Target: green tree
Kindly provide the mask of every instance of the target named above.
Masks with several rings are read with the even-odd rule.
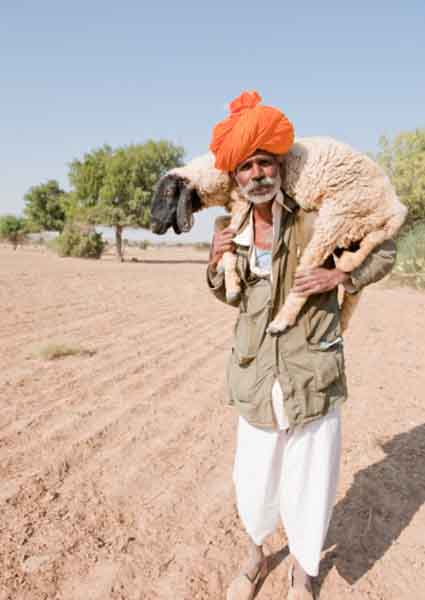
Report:
[[[56,180],[50,180],[46,183],[31,187],[24,198],[26,204],[24,213],[29,222],[39,230],[58,231],[62,231],[65,224],[66,217],[64,205],[66,194],[60,187]]]
[[[166,171],[182,164],[184,149],[167,141],[157,141],[150,140],[143,144],[122,147],[113,151],[108,145],[85,155],[82,161],[76,159],[71,163],[69,176],[76,198],[77,210],[88,210],[86,217],[94,223],[113,227],[115,231],[117,258],[123,261],[122,238],[124,227],[135,227],[148,228],[150,224],[150,206],[156,182]]]
[[[416,222],[425,220],[425,129],[416,129],[415,131],[399,133],[392,142],[384,135],[379,139],[380,151],[375,158],[388,174],[401,200],[409,209],[406,225],[410,226]]]
[[[4,215],[0,217],[0,238],[6,240],[12,244],[15,250],[19,244],[23,242],[26,236],[27,230],[26,223],[23,218],[12,215]]]

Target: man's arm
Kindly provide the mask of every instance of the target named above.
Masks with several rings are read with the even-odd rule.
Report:
[[[364,287],[380,280],[388,274],[394,266],[396,259],[396,243],[392,240],[386,240],[372,251],[362,264],[350,273],[350,282],[356,291],[360,291]]]
[[[395,263],[396,255],[396,246],[394,240],[387,240],[372,251],[362,264],[349,274],[341,272],[336,268],[332,269],[318,268],[298,272],[295,276],[294,286],[292,291],[299,294],[307,296],[325,292],[337,287],[338,284],[343,284],[346,289],[349,293],[356,293],[369,284],[377,282],[389,273],[392,269]]]
[[[207,284],[210,290],[218,300],[226,303],[226,296],[224,276],[224,272],[214,271],[209,264],[206,272]]]

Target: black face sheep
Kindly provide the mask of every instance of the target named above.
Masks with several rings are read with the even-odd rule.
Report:
[[[347,273],[359,266],[373,249],[385,240],[394,237],[405,220],[407,209],[398,199],[392,185],[383,170],[370,158],[346,145],[330,138],[314,137],[298,139],[289,152],[281,157],[281,178],[283,191],[306,211],[317,211],[313,235],[299,259],[299,270],[320,267],[336,248],[346,249],[358,241],[358,250],[354,252],[345,251],[336,261],[337,267]],[[231,226],[235,231],[239,228],[249,206],[240,189],[230,175],[215,169],[213,155],[209,154],[193,160],[184,167],[173,169],[160,180],[152,203],[151,212],[152,232],[163,233],[172,225],[176,232],[189,231],[192,226],[194,212],[207,207],[221,205],[231,212]],[[290,293],[276,318],[270,323],[268,331],[273,334],[281,332],[294,323],[299,312],[306,301],[305,297]],[[222,258],[225,271],[227,300],[234,303],[240,292],[239,280],[235,268],[235,258],[230,252]],[[344,301],[342,309],[342,327],[346,327],[358,298],[357,294]]]

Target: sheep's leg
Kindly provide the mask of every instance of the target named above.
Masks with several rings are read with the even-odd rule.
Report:
[[[286,299],[284,304],[273,321],[267,326],[267,332],[272,335],[276,335],[283,332],[295,323],[296,318],[306,301],[307,297],[290,292]]]
[[[351,272],[363,262],[373,249],[386,240],[396,235],[404,221],[406,214],[406,210],[403,205],[398,213],[394,215],[390,218],[382,229],[376,230],[369,233],[361,240],[359,249],[355,252],[344,251],[342,255],[336,259],[336,264],[337,268],[345,272]]]
[[[240,300],[241,290],[240,279],[237,273],[236,268],[237,258],[235,254],[231,252],[228,252],[223,255],[223,264],[225,272],[226,301],[231,304],[235,304]],[[238,231],[249,207],[246,201],[238,196],[237,192],[235,190],[232,195],[232,199],[231,212],[232,216],[228,227],[234,231]]]
[[[344,251],[340,257],[335,257],[336,267],[340,270],[349,273],[359,266],[371,252],[373,249],[388,238],[388,236],[384,229],[377,231],[373,231],[365,236],[360,243],[360,246],[358,250],[354,252],[348,251]]]
[[[239,276],[236,271],[237,256],[232,252],[224,252],[221,262],[224,268],[226,296],[226,301],[231,304],[237,303],[240,298],[241,289]],[[215,222],[215,231],[221,231],[227,227],[231,227],[236,230],[238,225],[237,221],[238,219],[238,215],[233,215],[232,218],[228,216],[218,217]]]
[[[223,253],[222,262],[224,269],[225,278],[226,300],[228,303],[233,304],[239,301],[241,291],[240,280],[236,270],[236,266],[237,258],[235,253],[230,252]]]
[[[302,254],[299,265],[297,270],[300,271],[320,267],[334,250],[345,222],[341,221],[332,223],[321,220],[320,214],[315,223],[315,230],[312,238]],[[267,332],[273,335],[281,333],[294,324],[298,315],[308,298],[307,296],[300,295],[290,291],[283,305],[273,321],[268,325]]]
[[[348,251],[344,251],[340,257],[335,257],[335,262],[338,269],[347,273],[351,272],[360,265],[376,246],[377,246],[388,238],[388,236],[384,229],[368,233],[361,241],[359,249],[354,252]]]

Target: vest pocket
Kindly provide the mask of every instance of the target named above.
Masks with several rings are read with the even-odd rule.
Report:
[[[316,391],[321,392],[325,392],[332,384],[336,383],[344,377],[344,360],[342,346],[342,338],[339,337],[330,342],[323,342],[316,344],[309,344],[309,348],[314,368]]]
[[[235,354],[239,365],[246,365],[256,358],[259,349],[265,334],[265,330],[268,322],[268,311],[261,311],[256,314],[240,313],[235,326],[234,347]]]
[[[241,362],[241,357],[236,349],[237,348],[233,348],[229,360],[227,372],[227,380],[228,388],[230,393],[231,403],[239,405],[254,402],[257,380],[257,368],[254,360]]]

